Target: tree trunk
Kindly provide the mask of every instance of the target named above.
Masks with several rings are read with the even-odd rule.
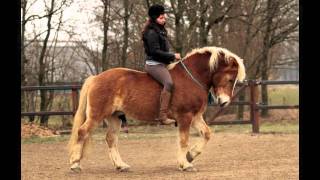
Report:
[[[262,102],[264,105],[268,105],[268,90],[267,85],[261,85],[261,94]],[[262,117],[264,117],[268,116],[268,109],[262,109],[261,114]],[[268,80],[268,76],[263,70],[262,75],[262,79],[264,80]]]
[[[104,33],[103,38],[103,42],[102,59],[102,71],[108,69],[107,51],[108,47],[108,39],[109,21],[109,11],[110,5],[109,0],[103,0],[104,5],[104,9],[102,21],[103,25],[103,33]]]
[[[175,1],[173,1],[171,0],[171,4],[174,10],[175,20],[175,51],[178,53],[182,53],[183,49],[182,44],[182,36],[181,38],[183,28],[182,25],[181,20],[182,16],[183,6],[182,8],[184,2],[182,0],[178,0],[177,5],[176,7],[175,5]]]
[[[248,17],[248,22],[249,22],[246,26],[245,34],[245,38],[244,47],[242,48],[242,52],[241,57],[244,58],[246,57],[247,51],[253,38],[251,35],[251,30],[252,26],[251,23],[252,23],[254,19],[252,15]],[[244,115],[244,107],[243,105],[239,105],[238,107],[237,118],[239,119],[243,119]],[[246,92],[245,90],[242,92],[240,92],[239,97],[239,101],[245,101],[246,96]],[[252,11],[250,13],[250,14],[254,14],[257,3],[257,1],[258,0],[254,1],[254,6],[253,4]],[[246,62],[245,60],[244,62]]]
[[[43,47],[42,45],[41,53],[39,59],[39,71],[38,78],[39,86],[41,86],[45,85],[45,61],[44,63],[45,58],[45,54],[47,50],[47,45],[51,30],[51,20],[53,15],[54,3],[55,0],[51,0],[51,5],[50,9],[48,13],[47,29],[47,33],[45,38],[43,42]],[[40,93],[40,111],[46,111],[46,106],[44,106],[48,103],[46,103],[47,99],[46,96],[46,92],[43,90],[41,90]],[[40,125],[45,126],[48,124],[48,117],[47,115],[45,116],[41,116],[40,123]]]
[[[244,106],[242,105],[238,105],[237,118],[239,119],[243,119],[244,115],[243,116],[244,112]],[[240,92],[239,96],[238,100],[239,98],[239,101],[245,101],[245,97],[246,97],[245,91],[241,91],[243,92]]]
[[[46,111],[47,107],[46,109],[47,105],[46,107],[47,102],[46,104],[47,101],[46,92],[45,90],[41,90],[40,93],[40,100],[41,98],[40,107],[40,111]],[[42,117],[41,115],[40,121],[40,125],[43,126],[48,126],[48,122],[49,116],[47,115],[43,115]]]
[[[108,43],[108,36],[109,24],[110,6],[110,1],[108,0],[102,0],[104,7],[102,22],[103,24],[103,42],[102,59],[102,68],[101,72],[102,72],[108,69],[109,64],[108,63],[107,55]],[[103,126],[104,128],[108,126],[107,125],[104,120],[103,122]]]
[[[124,27],[123,31],[124,29],[123,43],[121,59],[121,65],[122,67],[126,67],[127,54],[128,42],[129,31],[128,26],[128,21],[130,16],[129,16],[128,12],[129,8],[129,4],[128,0],[123,0],[125,12],[124,19]]]
[[[200,47],[203,47],[207,45],[208,41],[207,40],[206,27],[205,23],[206,25],[206,10],[202,9],[205,8],[204,5],[204,0],[200,0],[200,26],[199,28],[200,32],[199,37],[200,35],[200,44],[199,42]]]
[[[265,47],[266,48],[264,52],[263,53],[262,59],[261,72],[261,79],[264,80],[268,80],[268,69],[267,65],[268,57],[268,53],[269,49]],[[261,87],[261,98],[262,102],[264,105],[268,105],[268,90],[267,85],[262,84]],[[268,109],[262,109],[261,112],[261,116],[264,117],[268,116]]]
[[[268,80],[268,55],[270,48],[270,37],[272,21],[273,17],[273,13],[274,9],[270,7],[272,7],[272,0],[268,0],[267,3],[267,11],[266,20],[267,22],[266,27],[266,31],[263,40],[263,50],[261,66],[260,71],[261,69],[261,76],[262,80]],[[261,94],[262,102],[264,105],[268,105],[268,96],[267,85],[262,85],[261,88]],[[262,109],[261,114],[262,117],[264,117],[268,116],[268,109]]]
[[[22,20],[21,37],[21,86],[25,86],[26,85],[25,76],[25,66],[26,60],[24,44],[25,44],[25,28],[26,8],[27,2],[24,0],[22,0],[21,4],[22,14]],[[22,92],[21,95],[21,112],[24,112],[25,110],[25,93]]]

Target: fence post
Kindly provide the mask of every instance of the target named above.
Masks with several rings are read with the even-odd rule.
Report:
[[[257,82],[255,80],[251,80],[249,81],[250,91],[250,103],[251,101],[250,110],[250,120],[252,124],[252,129],[253,133],[259,133],[259,110],[257,105],[258,99],[258,89]]]
[[[76,88],[72,88],[72,107],[73,115],[74,117],[77,110],[78,104],[78,92]]]

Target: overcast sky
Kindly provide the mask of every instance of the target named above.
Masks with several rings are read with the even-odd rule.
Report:
[[[63,25],[63,29],[69,30],[74,32],[79,35],[72,38],[72,40],[81,40],[92,41],[92,39],[102,34],[101,30],[100,30],[98,22],[94,23],[89,23],[94,17],[94,11],[96,11],[101,2],[100,0],[90,0],[86,1],[82,0],[74,0],[70,7],[65,7],[63,14],[63,19],[64,23]],[[32,31],[36,30],[36,32],[43,32],[46,28],[47,19],[44,18],[40,20],[36,20],[31,23],[29,22],[26,26],[27,38],[32,38],[33,36]],[[45,8],[43,0],[38,0],[30,7],[27,16],[38,14],[37,15],[41,16],[45,14]],[[69,40],[69,36],[63,32],[59,32],[59,40]],[[54,36],[56,30],[52,30],[50,37],[51,41]],[[58,22],[58,14],[53,20],[54,24]],[[44,33],[41,37],[41,39],[44,39],[45,35]],[[73,27],[73,31],[71,28],[69,27]]]

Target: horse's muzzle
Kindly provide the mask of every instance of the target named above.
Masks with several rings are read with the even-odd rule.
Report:
[[[217,99],[218,99],[218,103],[220,107],[226,107],[230,102],[230,97],[226,95],[219,95]]]
[[[227,106],[228,102],[223,102],[225,103],[220,104],[220,107],[224,107]]]

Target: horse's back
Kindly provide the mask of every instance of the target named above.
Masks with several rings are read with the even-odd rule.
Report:
[[[161,89],[161,85],[145,72],[130,69],[126,68],[114,68],[103,72],[98,75],[94,78],[94,82],[91,88],[92,99],[97,100],[91,103],[94,107],[112,107],[113,111],[121,111],[133,119],[146,120],[154,119],[156,115],[158,107],[158,103]]]
[[[149,75],[145,72],[140,71],[127,68],[122,68],[118,67],[120,68],[113,68],[105,71],[96,76],[96,81],[101,81],[99,82],[110,86],[134,86],[138,88],[137,86],[150,86],[155,87],[153,88],[159,87],[159,83],[158,83]]]

